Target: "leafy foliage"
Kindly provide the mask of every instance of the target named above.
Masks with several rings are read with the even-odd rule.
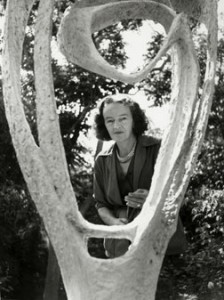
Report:
[[[15,290],[18,296],[28,291],[24,286],[24,280],[29,278],[30,284],[34,289],[37,278],[42,278],[45,273],[45,267],[47,255],[45,237],[43,233],[42,223],[40,218],[31,199],[27,198],[28,193],[19,186],[17,186],[13,183],[12,185],[8,184],[1,187],[0,194],[0,254],[1,258],[0,265],[0,289],[3,297],[12,295]],[[38,284],[42,284],[40,280]]]
[[[18,164],[18,163],[14,149],[12,145],[11,137],[9,131],[8,125],[6,119],[5,114],[2,97],[2,93],[1,86],[0,87],[0,129],[1,127],[0,134],[0,166],[1,170],[0,175],[0,186],[4,186],[2,185],[7,181],[15,181],[19,184],[24,181]]]
[[[207,283],[212,282],[218,287],[223,287],[223,230],[224,226],[223,213],[223,194],[217,190],[223,189],[224,169],[223,149],[224,145],[223,98],[223,64],[224,42],[220,38],[219,43],[216,88],[206,136],[186,197],[184,206],[181,212],[189,242],[189,250],[179,258],[172,258],[165,262],[162,274],[166,280],[173,276],[176,285],[184,295],[188,286],[192,286],[192,292],[198,291],[202,293],[207,290]],[[21,286],[29,286],[31,290],[27,292],[31,299],[35,281],[41,285],[44,278],[46,263],[46,238],[41,221],[25,188],[23,179],[12,144],[1,98],[0,101],[0,230],[0,289],[4,297],[21,293],[21,299],[27,299],[21,290]],[[97,100],[108,94],[118,91],[127,93],[132,87],[88,72],[69,63],[61,65],[58,60],[54,58],[52,65],[55,93],[62,137],[71,178],[77,197],[81,211],[86,218],[94,223],[100,222],[92,201],[92,168],[85,160],[85,149],[79,140],[80,132],[86,134],[89,129],[88,119],[90,111],[96,106]],[[23,64],[23,101],[27,118],[36,141],[38,144],[38,135],[36,125],[35,90],[33,68],[34,27],[38,2],[36,0],[29,22],[24,43]],[[129,20],[93,34],[93,40],[100,53],[109,63],[121,68],[125,67],[126,57],[122,36],[122,31],[128,28],[134,30],[141,24],[140,19],[136,22]],[[160,106],[170,99],[171,68],[169,52],[147,79],[140,84],[140,88],[144,89],[149,99],[153,99],[155,104]],[[56,1],[53,19],[53,37],[56,42],[59,23],[65,10],[72,1]],[[206,45],[203,35],[195,37],[202,79],[205,71]],[[148,50],[147,59],[152,59],[158,51],[163,41],[163,36],[157,33]],[[102,241],[98,242],[92,240],[89,245],[94,256],[102,257]]]
[[[144,82],[143,84],[143,88],[146,94],[150,100],[153,100],[155,106],[160,106],[169,101],[170,100],[171,84],[171,60],[170,55],[168,52],[165,57],[161,60],[159,65],[155,67]],[[147,53],[145,60],[152,60],[156,56],[162,45],[164,40],[164,36],[159,33],[155,33],[153,40],[150,44]]]
[[[224,202],[224,195],[223,191],[211,190],[204,186],[197,194],[193,194],[189,188],[186,198],[186,202],[181,213],[189,243],[187,251],[178,257],[169,257],[165,258],[160,280],[162,284],[165,282],[171,284],[167,288],[170,294],[175,293],[174,299],[186,299],[178,296],[188,294],[199,295],[199,298],[196,296],[192,299],[222,299],[223,295],[224,281],[222,274],[224,270],[224,264],[223,260],[224,252],[223,244],[224,230],[224,218],[223,214]],[[162,296],[158,299],[168,299]],[[167,292],[165,297],[168,297]],[[214,296],[212,291],[214,291]]]
[[[223,191],[215,190],[211,190],[203,186],[200,191],[195,197],[192,207],[192,224],[195,228],[194,235],[190,238],[196,243],[198,243],[199,247],[203,247],[213,243],[215,238],[219,239],[219,238],[223,239],[224,233],[224,221],[223,210],[224,206]]]
[[[218,56],[216,77],[215,90],[211,111],[209,118],[205,140],[203,144],[191,183],[195,188],[205,185],[209,188],[214,189],[218,189],[222,190],[224,187],[224,121],[223,110],[224,112],[223,87],[224,89],[223,80],[223,67],[222,67],[224,43],[223,39],[218,40]],[[204,62],[205,54],[203,36],[202,37],[202,44],[199,50],[200,63],[202,71],[202,77],[205,69],[205,60]]]

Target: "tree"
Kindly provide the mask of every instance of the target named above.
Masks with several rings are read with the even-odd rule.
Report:
[[[32,197],[43,219],[56,253],[67,293],[68,299],[90,299],[94,297],[110,299],[112,291],[115,299],[123,299],[148,298],[149,288],[153,300],[156,287],[157,279],[166,247],[171,236],[175,229],[175,225],[182,198],[186,188],[195,158],[198,152],[203,136],[213,89],[214,68],[209,67],[215,63],[216,57],[214,49],[216,44],[215,33],[215,1],[206,2],[206,9],[210,14],[201,14],[204,18],[212,40],[208,45],[211,61],[207,66],[207,74],[205,78],[204,92],[198,106],[196,96],[197,92],[198,72],[197,64],[189,32],[186,26],[186,18],[181,15],[174,19],[167,41],[156,58],[160,58],[175,42],[176,50],[176,56],[174,72],[174,100],[177,95],[176,114],[165,138],[157,165],[149,197],[143,210],[136,221],[129,225],[117,228],[108,228],[91,225],[84,221],[78,212],[74,194],[70,184],[62,145],[54,100],[49,52],[49,42],[53,2],[44,0],[40,2],[36,31],[36,53],[34,59],[36,82],[37,116],[39,147],[32,137],[24,115],[20,100],[19,87],[19,73],[24,29],[22,25],[26,23],[33,1],[23,1],[18,9],[13,1],[8,1],[8,9],[3,69],[4,81],[4,97],[6,105],[6,111],[14,144],[23,173]],[[89,257],[86,253],[85,239],[89,236],[127,238],[135,242],[127,255],[118,260],[110,261],[98,261]],[[146,12],[145,3],[121,2],[112,5],[112,16],[107,6],[101,5],[99,15],[119,18],[138,17]],[[131,82],[138,80],[145,76],[152,66],[136,76],[125,76],[112,70],[103,64],[104,75],[111,72],[116,78]],[[166,25],[169,26],[174,17],[174,13],[162,6],[149,3],[149,8],[154,8],[152,17],[158,18],[161,9],[164,16],[164,11],[169,17]],[[110,284],[103,289],[100,285],[105,279],[105,270]],[[193,12],[195,8],[205,8],[199,0],[191,8]],[[187,2],[182,1],[180,8],[184,8],[184,3],[189,13]],[[147,223],[145,216],[151,214],[152,218]],[[94,272],[97,267],[103,268],[101,273]],[[75,242],[71,242],[71,236],[75,236]],[[76,4],[81,7],[84,1]],[[171,1],[175,8],[176,1]],[[102,25],[100,18],[97,25]],[[192,110],[197,111],[197,115],[192,113]],[[88,4],[91,10],[91,0]],[[182,104],[186,110],[181,110]],[[152,216],[152,206],[155,210]],[[88,273],[84,270],[88,266]],[[137,282],[143,283],[140,287]],[[171,150],[173,144],[175,151]],[[111,17],[110,22],[115,22]]]

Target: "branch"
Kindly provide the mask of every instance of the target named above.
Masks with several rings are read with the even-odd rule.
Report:
[[[69,130],[68,134],[72,133],[75,129],[84,119],[86,115],[92,108],[92,104],[89,105],[83,109],[83,111],[78,115],[77,119],[70,129]]]
[[[170,62],[170,56],[166,56],[168,57],[165,59],[160,67],[157,67],[152,69],[152,72],[162,72],[166,64]]]

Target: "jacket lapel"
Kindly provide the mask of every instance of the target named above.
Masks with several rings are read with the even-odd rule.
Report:
[[[111,152],[108,166],[109,168],[109,172],[108,189],[109,195],[113,200],[111,201],[116,202],[117,205],[123,205],[123,201],[122,201],[118,184],[117,174],[116,169],[116,152],[115,147],[113,147]]]
[[[142,145],[142,142],[140,138],[139,141],[138,140],[136,151],[134,165],[134,172],[133,185],[134,191],[136,191],[138,187],[139,180],[141,173],[142,170],[145,163],[146,157],[146,147]]]
[[[154,138],[151,137],[141,136],[138,140],[136,148],[136,152],[135,157],[134,166],[133,185],[134,191],[138,189],[140,177],[142,171],[146,161],[147,149],[147,147],[151,145],[158,144],[158,140]],[[103,155],[109,156],[107,162],[109,170],[108,175],[109,179],[108,181],[108,185],[107,189],[109,197],[112,201],[117,203],[117,205],[123,205],[123,203],[120,194],[117,177],[116,166],[116,154],[115,145],[114,143],[110,149]]]

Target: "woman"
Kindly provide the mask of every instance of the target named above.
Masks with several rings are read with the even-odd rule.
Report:
[[[132,100],[129,95],[121,94],[112,95],[104,98],[100,105],[98,113],[95,118],[95,125],[96,135],[98,139],[106,141],[112,140],[115,142],[108,150],[100,152],[96,159],[95,164],[94,194],[97,208],[100,217],[106,225],[122,225],[126,224],[134,219],[140,211],[146,199],[151,184],[154,168],[160,145],[160,141],[152,137],[142,135],[147,129],[148,122],[144,113],[136,102]],[[129,240],[124,240],[106,239],[104,244],[106,255],[111,258],[119,256],[123,254],[127,251],[130,244]]]

